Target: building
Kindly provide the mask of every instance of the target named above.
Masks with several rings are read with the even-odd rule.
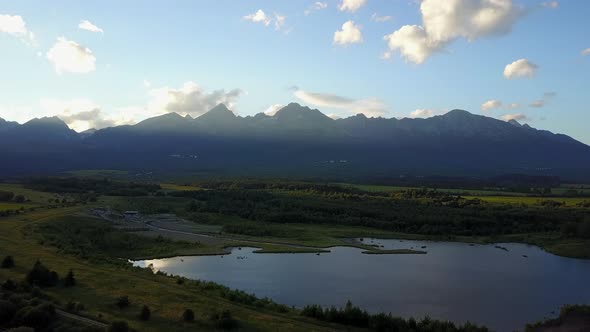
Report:
[[[138,218],[139,216],[139,212],[137,211],[125,211],[123,214],[124,218],[127,220],[133,220]]]

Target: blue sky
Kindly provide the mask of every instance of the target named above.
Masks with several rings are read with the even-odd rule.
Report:
[[[589,30],[590,1],[477,0],[421,1],[405,0],[243,1],[227,0],[205,1],[175,1],[173,6],[167,1],[0,1],[0,117],[21,122],[38,116],[58,115],[77,130],[134,122],[171,111],[197,116],[218,102],[225,102],[241,116],[272,111],[292,101],[315,107],[332,116],[345,117],[361,112],[371,116],[395,117],[430,116],[458,108],[503,119],[515,118],[535,127],[568,134],[590,144],[588,89],[590,78],[590,56],[582,52],[590,47]],[[94,32],[78,26],[87,19],[96,28]]]

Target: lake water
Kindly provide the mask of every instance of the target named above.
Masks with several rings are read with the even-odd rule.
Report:
[[[212,281],[264,297],[269,297],[279,303],[301,307],[307,304],[343,306],[347,300],[371,312],[390,312],[394,315],[446,319],[458,323],[469,321],[485,325],[499,332],[522,330],[526,323],[556,316],[561,305],[590,303],[590,260],[564,258],[547,253],[537,247],[520,244],[499,244],[508,251],[489,245],[472,245],[459,243],[365,239],[364,243],[380,245],[385,249],[411,248],[428,251],[425,255],[364,255],[360,249],[344,247],[331,248],[331,253],[313,254],[255,254],[253,248],[233,249],[231,254],[222,256],[180,257],[133,262],[142,267],[152,264],[155,269],[190,278]]]

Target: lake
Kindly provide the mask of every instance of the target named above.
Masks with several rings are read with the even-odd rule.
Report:
[[[343,306],[347,300],[371,312],[386,312],[405,317],[429,317],[461,323],[468,321],[485,325],[499,332],[521,330],[528,323],[556,316],[562,304],[575,304],[590,303],[590,261],[560,257],[548,253],[537,247],[514,243],[493,245],[471,245],[462,243],[396,240],[364,239],[364,243],[384,246],[380,249],[414,249],[428,251],[423,255],[366,255],[358,248],[342,247],[331,248],[331,253],[313,254],[255,254],[253,248],[234,248],[230,254],[222,256],[177,257],[133,262],[135,266],[145,267],[152,263],[155,269],[190,278],[212,281],[264,297],[269,297],[279,303],[301,307],[307,304]]]

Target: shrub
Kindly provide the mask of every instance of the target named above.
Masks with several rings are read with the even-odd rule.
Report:
[[[211,315],[210,319],[214,322],[217,327],[226,330],[230,330],[236,327],[237,326],[237,322],[232,316],[231,312],[228,310],[224,310],[220,313],[215,313]]]
[[[50,323],[52,319],[55,314],[55,308],[50,304],[41,304],[34,307],[31,306],[27,306],[19,310],[16,314],[14,320],[17,324],[39,329],[46,327]]]
[[[125,321],[115,321],[111,323],[108,329],[108,332],[128,332],[129,330],[128,323]]]
[[[70,287],[75,286],[76,282],[73,271],[72,272],[71,268],[64,279],[64,286],[66,287]]]
[[[2,300],[0,300],[0,326],[9,322],[12,320],[17,311],[17,307],[12,303],[8,301]]]
[[[8,279],[2,284],[1,288],[7,290],[12,291],[16,290],[18,286],[17,283],[10,279]]]
[[[139,316],[140,319],[144,321],[146,321],[150,319],[151,315],[151,311],[148,306],[144,305],[141,310]]]
[[[125,295],[118,298],[117,301],[116,305],[120,308],[122,309],[127,307],[131,304],[130,303],[128,296]]]
[[[4,268],[11,268],[15,266],[15,263],[13,257],[9,255],[4,258],[1,264],[1,267]]]
[[[46,267],[39,261],[37,261],[30,272],[27,275],[26,280],[29,284],[33,285],[44,286],[48,287],[56,285],[59,278],[58,274],[55,271],[51,271]]]
[[[183,313],[182,317],[185,322],[193,322],[195,318],[195,314],[194,314],[193,310],[189,309],[186,309]]]

